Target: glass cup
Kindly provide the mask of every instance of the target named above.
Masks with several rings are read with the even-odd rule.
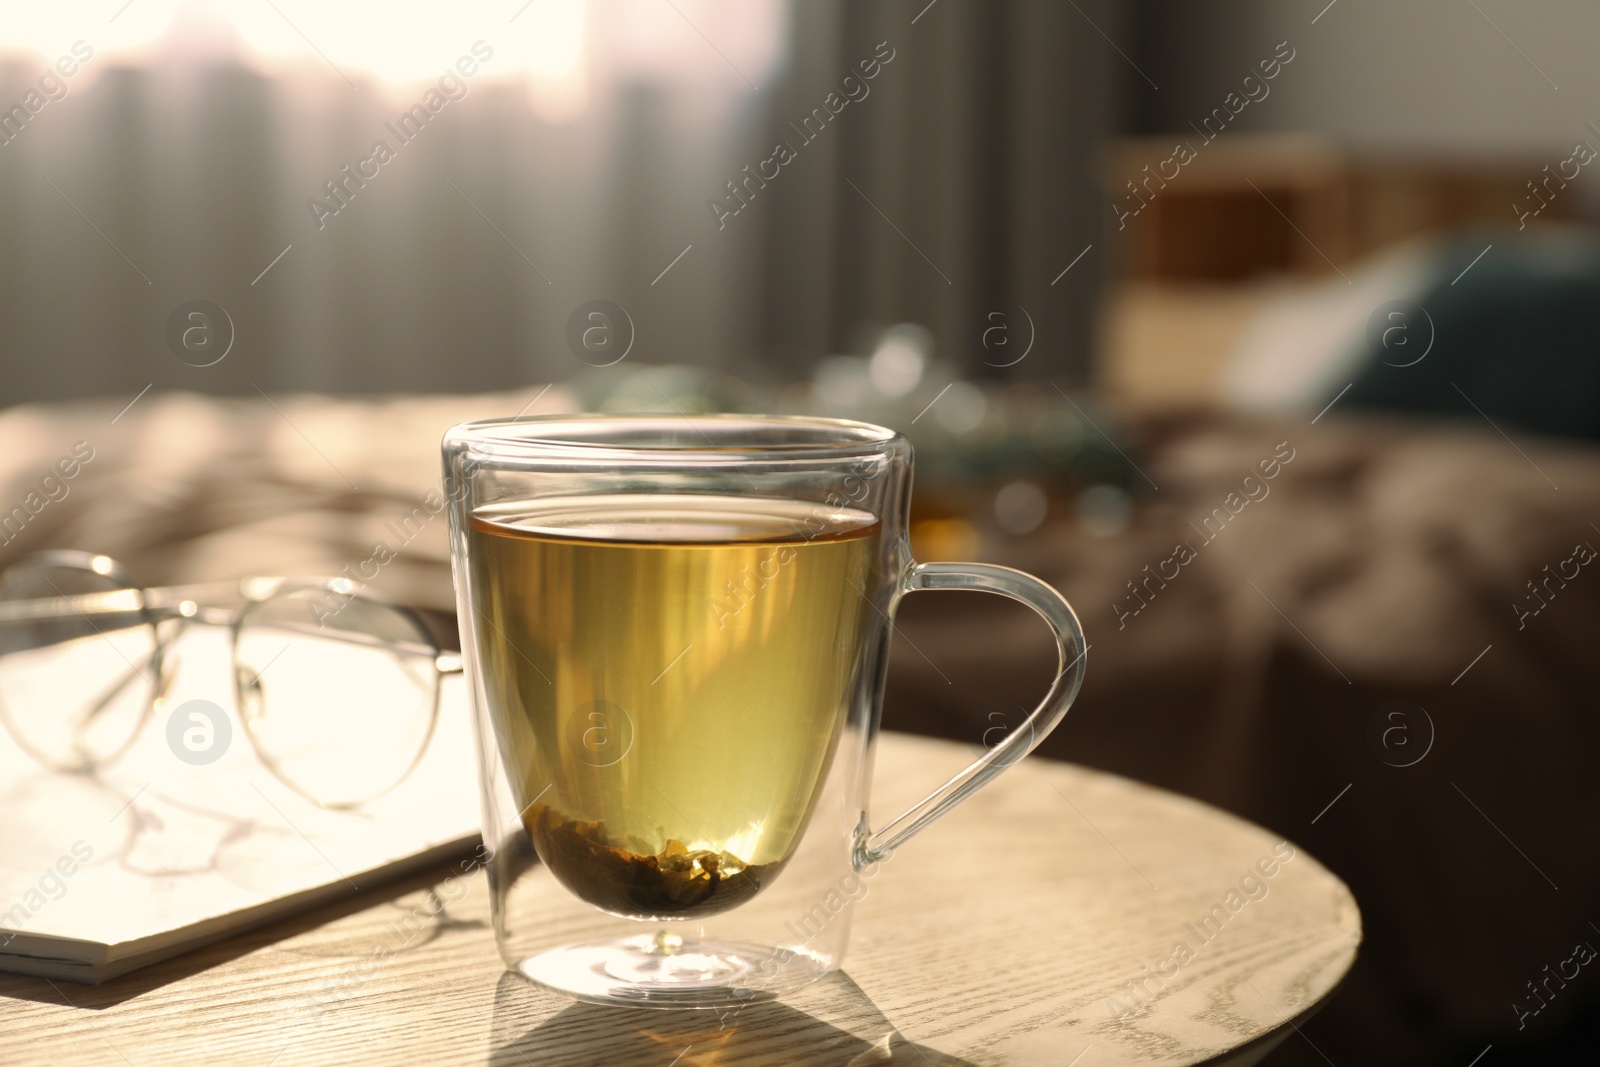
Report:
[[[914,562],[907,537],[913,450],[899,433],[859,422],[791,417],[647,415],[491,419],[456,426],[443,439],[443,457],[463,652],[474,702],[495,935],[506,965],[542,986],[594,1004],[721,1008],[786,994],[841,966],[853,902],[896,848],[1033,749],[1063,717],[1081,685],[1086,648],[1078,620],[1061,594],[1033,577],[997,565]],[[1022,725],[915,806],[873,831],[866,810],[894,612],[905,593],[926,589],[982,590],[1012,597],[1039,612],[1057,640],[1060,669],[1043,701]]]

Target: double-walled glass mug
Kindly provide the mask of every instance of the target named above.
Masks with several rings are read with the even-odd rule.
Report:
[[[1031,750],[1062,719],[1081,684],[1085,646],[1078,620],[1059,593],[1033,577],[997,565],[914,562],[906,539],[913,451],[895,431],[858,422],[788,417],[649,415],[491,419],[458,425],[444,437],[443,454],[463,651],[475,709],[495,935],[506,964],[540,985],[588,1002],[671,1007],[729,1007],[790,992],[840,967],[854,898],[893,850]],[[982,590],[1009,596],[1037,610],[1055,633],[1059,673],[1028,721],[910,809],[874,832],[866,805],[894,612],[905,593],[926,589]]]

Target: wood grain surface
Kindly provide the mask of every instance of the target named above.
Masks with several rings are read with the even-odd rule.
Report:
[[[0,975],[0,1025],[8,1036],[0,1060],[17,1065],[223,1063],[283,1067],[316,1063],[676,1066],[752,1064],[1067,1065],[1253,1063],[1280,1041],[1333,990],[1353,961],[1361,935],[1360,915],[1348,889],[1313,858],[1256,826],[1187,799],[1074,765],[1027,760],[895,854],[859,901],[844,971],[780,1003],[756,1004],[721,1022],[714,1013],[628,1010],[574,1004],[504,973],[494,947],[482,873],[450,880],[448,870],[373,889],[347,900],[95,987]],[[875,822],[881,824],[973,757],[968,747],[885,734],[876,759]]]

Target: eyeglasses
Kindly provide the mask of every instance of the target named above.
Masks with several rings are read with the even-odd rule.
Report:
[[[458,654],[444,652],[416,611],[359,594],[348,579],[251,578],[235,583],[141,589],[121,566],[106,556],[74,551],[50,551],[27,557],[0,573],[0,720],[21,748],[45,766],[68,773],[91,774],[123,757],[167,698],[179,665],[176,640],[193,623],[224,627],[230,631],[233,698],[245,735],[259,760],[290,789],[324,808],[352,808],[391,791],[421,763],[437,721],[442,677],[462,670]]]

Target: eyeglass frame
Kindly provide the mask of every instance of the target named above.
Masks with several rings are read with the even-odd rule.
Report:
[[[250,576],[231,582],[175,586],[142,586],[125,567],[105,554],[60,549],[35,552],[0,570],[0,577],[27,565],[83,571],[99,575],[118,586],[103,592],[0,601],[0,624],[38,618],[63,618],[65,613],[40,610],[6,619],[8,606],[65,600],[99,636],[105,636],[79,602],[129,592],[137,594],[137,607],[106,609],[105,614],[138,614],[140,626],[149,625],[154,645],[147,662],[154,675],[137,722],[119,748],[104,758],[87,757],[77,766],[64,766],[34,745],[14,721],[6,701],[0,695],[0,724],[24,752],[44,767],[63,773],[91,775],[121,760],[143,734],[174,676],[167,674],[163,663],[189,623],[227,627],[230,634],[230,664],[235,710],[255,757],[284,785],[318,807],[330,810],[352,810],[392,792],[411,776],[427,754],[438,722],[444,676],[463,673],[461,654],[444,648],[421,613],[412,607],[358,591],[349,578],[307,578]],[[342,598],[341,609],[353,599],[367,602],[398,614],[421,635],[432,652],[433,682],[428,703],[428,724],[410,762],[394,781],[379,791],[355,801],[324,802],[282,770],[276,757],[266,749],[258,731],[262,716],[244,696],[243,666],[238,660],[239,638],[251,614],[277,597],[315,590]],[[243,603],[207,606],[201,599],[228,589]],[[106,703],[142,671],[130,661],[132,673],[106,691]],[[368,633],[385,648],[403,647]],[[176,623],[169,636],[163,636],[163,623]],[[74,638],[64,638],[31,647],[48,647]],[[152,599],[167,600],[168,604],[152,605]],[[258,683],[265,668],[253,679]]]

